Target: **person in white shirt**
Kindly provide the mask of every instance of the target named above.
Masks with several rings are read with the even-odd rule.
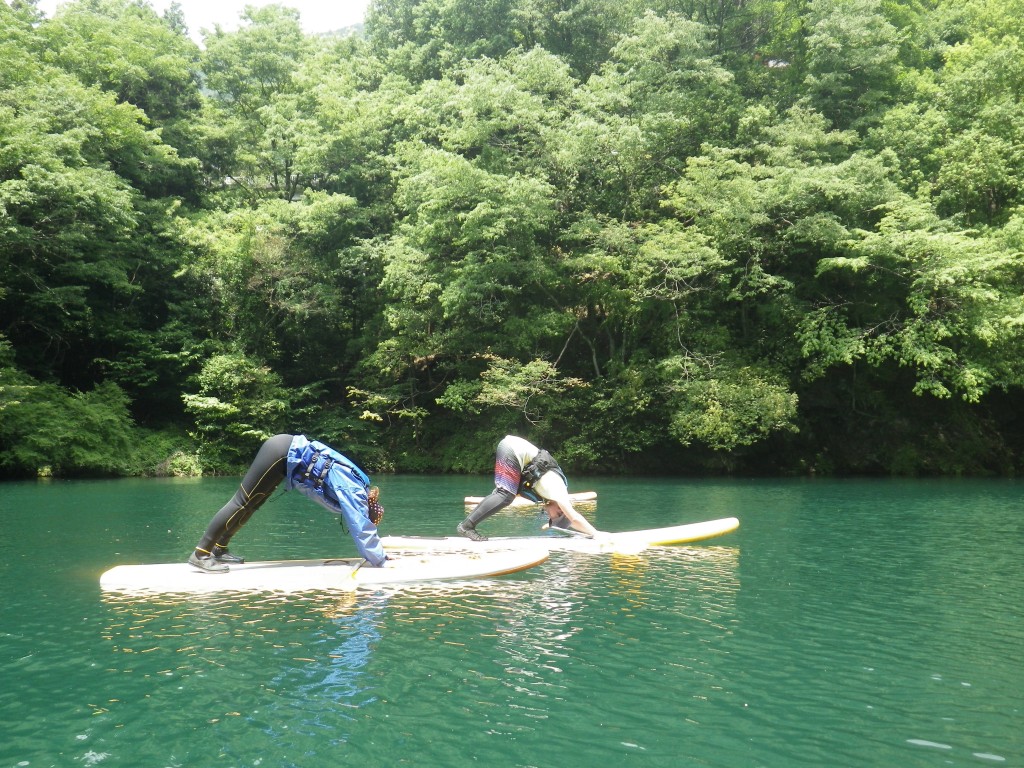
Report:
[[[511,504],[517,494],[544,503],[552,527],[571,528],[592,537],[600,534],[571,504],[565,475],[550,453],[517,436],[507,435],[497,445],[494,474],[496,488],[477,505],[457,527],[457,533],[476,541],[484,541],[488,539],[477,531],[476,526],[485,519]]]

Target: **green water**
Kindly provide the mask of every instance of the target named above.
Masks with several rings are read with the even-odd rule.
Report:
[[[0,766],[319,766],[356,765],[573,767],[578,766],[1024,766],[1024,616],[1022,483],[979,481],[643,481],[575,478],[574,488],[600,493],[590,519],[607,531],[660,526],[733,515],[741,519],[740,531],[698,546],[662,549],[634,557],[558,553],[531,571],[485,582],[343,595],[262,595],[131,599],[100,594],[98,575],[114,563],[182,560],[236,480],[57,482],[0,485],[0,571],[4,592],[0,615]],[[263,507],[232,547],[252,559],[355,554],[331,515],[295,494],[285,494]],[[461,497],[488,491],[484,478],[381,477],[385,533],[448,534],[461,517]],[[538,523],[535,512],[505,512],[485,523],[488,534],[530,534]]]

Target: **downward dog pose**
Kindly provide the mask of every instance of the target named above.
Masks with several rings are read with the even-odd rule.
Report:
[[[382,567],[387,559],[376,530],[385,511],[378,501],[379,489],[370,486],[369,477],[348,458],[321,442],[308,440],[304,435],[279,434],[264,441],[235,495],[215,515],[187,562],[206,572],[227,572],[231,563],[243,563],[244,559],[228,551],[229,542],[282,481],[286,481],[286,490],[297,490],[341,517],[362,556],[374,567]]]
[[[480,522],[509,505],[518,494],[539,502],[544,500],[551,527],[571,528],[591,536],[600,534],[573,506],[569,497],[566,478],[558,464],[548,452],[519,437],[510,435],[503,438],[497,446],[494,472],[495,489],[477,505],[457,527],[457,533],[476,541],[488,540],[475,529]]]

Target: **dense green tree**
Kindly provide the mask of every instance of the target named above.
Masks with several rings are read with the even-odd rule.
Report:
[[[497,353],[507,355],[531,347],[529,303],[521,301],[529,290],[540,291],[539,275],[541,251],[534,245],[537,235],[549,226],[554,215],[552,189],[537,179],[488,173],[456,154],[411,144],[405,150],[406,177],[400,182],[396,202],[409,213],[399,231],[384,248],[385,272],[382,287],[395,301],[384,306],[390,337],[376,353],[376,365],[392,372],[422,369],[431,388],[446,378],[451,366],[492,344]],[[502,329],[488,339],[481,338],[480,328]]]
[[[819,263],[819,274],[827,279],[837,270],[844,285],[842,300],[816,309],[803,323],[804,351],[814,362],[810,375],[828,366],[866,359],[876,366],[892,359],[916,373],[915,393],[945,398],[955,395],[976,403],[995,386],[1004,389],[1021,386],[1024,367],[1011,351],[1019,349],[1023,338],[1020,320],[1024,315],[1024,299],[1018,287],[1024,284],[1024,262],[997,241],[972,237],[969,233],[952,230],[929,209],[916,202],[904,201],[886,205],[886,214],[874,232],[860,232],[846,244],[849,254],[825,259]]]
[[[376,0],[365,36],[304,36],[296,12],[280,5],[245,10],[238,31],[210,31],[202,51],[188,39],[180,7],[158,16],[145,1],[76,0],[46,20],[30,0],[0,3],[0,447],[1,474],[229,471],[275,430],[301,430],[353,446],[377,469],[486,471],[497,437],[520,430],[554,446],[568,467],[606,471],[1014,472],[1022,465],[1022,222],[1021,1],[726,0]]]
[[[195,418],[196,434],[204,466],[209,469],[223,469],[242,464],[255,453],[262,441],[273,435],[290,430],[287,422],[292,403],[290,392],[283,387],[279,376],[268,367],[244,355],[235,353],[212,356],[207,360],[193,379],[197,392],[183,394],[187,410]]]
[[[876,119],[881,109],[894,100],[899,58],[899,32],[883,14],[881,0],[810,0],[805,17],[807,58],[805,86],[808,100],[819,111],[831,119],[835,127],[845,128]]]
[[[80,78],[85,85],[94,85],[114,94],[119,102],[131,104],[142,110],[151,126],[160,128],[163,141],[187,154],[193,153],[189,126],[197,117],[201,105],[199,85],[199,49],[174,22],[172,14],[161,19],[150,6],[133,0],[89,0],[61,6],[54,18],[39,28],[42,59]],[[159,182],[182,194],[187,191],[186,182],[196,183],[186,172],[187,167],[179,167],[165,177],[155,176],[153,167],[138,181],[150,185]],[[126,164],[118,169],[129,175],[136,169]]]
[[[201,151],[212,188],[221,190],[229,199],[238,198],[247,205],[269,197],[295,199],[310,183],[310,170],[302,160],[322,139],[308,109],[310,97],[299,90],[297,70],[313,43],[302,34],[297,11],[277,5],[259,7],[249,6],[242,15],[242,27],[236,32],[226,32],[219,27],[204,39],[206,49],[202,61],[205,86],[211,93],[198,129]]]
[[[177,201],[163,196],[174,183],[166,183],[189,165],[148,126],[146,116],[138,107],[119,101],[114,91],[84,85],[79,77],[44,61],[37,53],[49,51],[49,22],[37,26],[17,22],[5,5],[0,10],[0,44],[5,48],[0,127],[0,280],[8,290],[0,300],[0,325],[16,349],[18,365],[34,376],[86,391],[108,376],[130,393],[138,416],[156,416],[178,399],[181,371],[172,355],[188,332],[170,325],[180,288],[172,277],[178,257]]]
[[[409,138],[406,121],[399,115],[413,88],[407,80],[386,72],[384,65],[370,54],[362,38],[348,37],[339,40],[327,41],[305,59],[299,71],[299,89],[316,102],[312,111],[320,141],[308,143],[302,160],[309,170],[311,188],[356,198],[366,216],[357,218],[360,236],[370,239],[389,230],[393,223],[392,197],[394,193],[392,150],[396,143]]]
[[[66,476],[97,476],[126,474],[139,468],[130,464],[129,449],[132,444],[133,425],[128,410],[128,398],[115,384],[100,384],[89,392],[71,393],[53,384],[45,384],[18,370],[11,345],[0,334],[0,474],[31,477],[43,475]]]
[[[209,333],[224,348],[235,347],[259,359],[273,363],[285,380],[297,385],[336,378],[353,363],[353,346],[368,318],[376,312],[374,289],[380,276],[353,238],[358,212],[352,197],[311,192],[300,204],[271,199],[252,209],[245,208],[200,217],[187,233],[194,257],[183,269],[196,285],[204,286],[210,310]]]
[[[613,0],[423,0],[373,0],[368,11],[367,29],[375,54],[392,68],[414,81],[436,79],[465,61],[484,57],[497,59],[516,49],[542,48],[567,62],[577,78],[584,79],[597,70],[620,33],[628,30],[635,13],[634,4]]]
[[[463,60],[483,56],[498,57],[523,42],[514,25],[510,23],[514,0],[489,0],[469,2],[465,0],[375,0],[368,10],[367,28],[375,53],[398,72],[416,81],[436,78]]]
[[[715,61],[710,52],[708,28],[672,13],[663,18],[647,12],[636,24],[630,34],[620,37],[600,75],[590,79],[586,88],[592,99],[587,106],[594,119],[607,124],[614,144],[606,149],[615,158],[608,170],[625,178],[631,196],[622,214],[631,217],[647,217],[658,207],[662,187],[675,179],[684,170],[686,158],[699,153],[702,142],[725,141],[733,132],[738,107],[732,75]]]
[[[160,227],[158,211],[152,222],[142,219],[143,199],[125,178],[110,170],[113,165],[142,162],[161,168],[174,161],[174,154],[141,124],[137,108],[117,103],[110,95],[85,87],[59,70],[29,62],[25,53],[0,75],[6,81],[0,103],[0,278],[7,289],[0,311],[0,324],[18,350],[19,360],[31,371],[44,374],[58,371],[73,379],[75,371],[88,376],[98,343],[117,344],[117,313],[126,309],[140,292],[137,276],[144,259],[138,249],[138,228]],[[161,215],[172,212],[167,205]]]
[[[628,32],[635,17],[643,14],[636,4],[619,0],[529,0],[516,3],[511,18],[525,48],[538,46],[565,60],[570,66],[575,77],[584,80],[599,69],[620,35]]]

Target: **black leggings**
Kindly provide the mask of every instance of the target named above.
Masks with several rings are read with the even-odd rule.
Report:
[[[477,505],[463,523],[465,527],[473,528],[485,519],[507,507],[515,500],[516,494],[502,487],[497,487]]]
[[[266,440],[259,450],[253,462],[231,500],[216,513],[195,549],[202,553],[211,553],[215,546],[223,549],[227,548],[231,538],[242,528],[252,515],[265,501],[286,476],[288,452],[293,438],[292,434],[280,434]]]

